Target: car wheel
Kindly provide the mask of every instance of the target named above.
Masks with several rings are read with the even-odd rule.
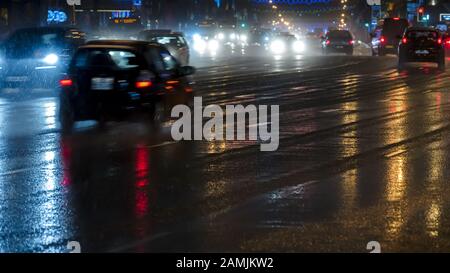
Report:
[[[64,134],[69,133],[72,131],[74,123],[75,123],[74,114],[72,107],[66,95],[61,95],[60,100],[59,116],[61,127],[61,129]]]
[[[445,71],[446,67],[446,64],[445,57],[440,57],[437,63],[438,65],[438,69],[442,71]]]

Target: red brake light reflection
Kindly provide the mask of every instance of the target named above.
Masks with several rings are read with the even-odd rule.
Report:
[[[402,41],[403,44],[406,44],[408,42],[407,38],[403,38]]]
[[[152,82],[150,81],[139,81],[137,82],[136,83],[136,88],[147,88],[152,86]]]
[[[60,80],[60,85],[63,87],[68,87],[73,85],[73,81],[70,79],[64,79]]]

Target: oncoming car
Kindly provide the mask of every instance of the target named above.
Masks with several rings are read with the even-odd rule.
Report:
[[[0,46],[0,86],[7,87],[15,87],[19,86],[34,87],[56,87],[58,78],[61,72],[65,70],[73,54],[77,48],[85,43],[85,36],[84,32],[73,28],[59,27],[40,27],[38,28],[32,28],[20,29],[11,34]]]
[[[188,65],[190,60],[190,51],[189,46],[183,34],[179,32],[173,32],[170,30],[163,31],[153,30],[144,30],[139,33],[138,38],[139,40],[157,43],[161,44],[167,47],[170,53],[183,65]]]
[[[111,119],[121,118],[124,114],[134,110],[143,110],[151,121],[154,118],[156,104],[160,103],[187,104],[191,98],[192,90],[187,76],[196,72],[193,67],[181,66],[170,54],[165,47],[158,44],[153,44],[141,41],[115,41],[100,41],[96,45],[94,41],[87,45],[80,47],[74,56],[70,64],[67,75],[64,75],[60,81],[61,90],[60,97],[60,110],[59,115],[62,128],[64,132],[70,132],[75,121],[96,120],[102,124]]]
[[[439,69],[444,70],[446,66],[445,61],[445,36],[436,29],[420,27],[414,27],[406,30],[401,40],[399,47],[398,58],[399,58],[398,65],[401,70],[407,62],[433,62],[438,64]]]
[[[294,35],[286,33],[282,33],[282,34],[275,36],[269,45],[269,49],[271,53],[275,55],[292,54],[299,54],[303,53],[305,49],[305,45],[303,41],[298,40]]]

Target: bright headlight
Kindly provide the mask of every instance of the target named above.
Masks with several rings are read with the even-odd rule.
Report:
[[[231,40],[235,40],[236,38],[236,34],[232,33],[231,35],[230,33],[230,38]]]
[[[201,39],[197,39],[199,40],[194,40],[194,50],[200,53],[202,53],[206,50],[206,46],[207,46],[205,41]]]
[[[246,42],[248,38],[247,35],[242,35],[241,34],[240,39],[242,42]]]
[[[286,48],[286,46],[284,42],[279,40],[275,40],[277,41],[273,41],[270,46],[271,51],[276,54],[283,54],[285,52]]]
[[[217,40],[210,40],[208,43],[208,50],[212,52],[216,52],[218,49],[219,48],[219,44]]]
[[[44,57],[46,58],[43,59],[43,63],[44,62],[49,65],[55,65],[58,61],[59,58],[58,57],[56,54],[50,54]]]
[[[293,48],[294,52],[299,53],[300,53],[304,52],[305,48],[305,44],[301,41],[295,41],[293,44]]]
[[[218,39],[220,40],[224,40],[225,39],[225,35],[223,33],[219,33],[218,35]]]
[[[193,40],[196,41],[201,40],[201,35],[199,34],[194,34],[193,36]]]

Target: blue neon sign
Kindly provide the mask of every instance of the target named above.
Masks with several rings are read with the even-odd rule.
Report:
[[[67,21],[68,20],[68,16],[67,15],[64,11],[52,10],[48,10],[47,23],[63,23]]]

